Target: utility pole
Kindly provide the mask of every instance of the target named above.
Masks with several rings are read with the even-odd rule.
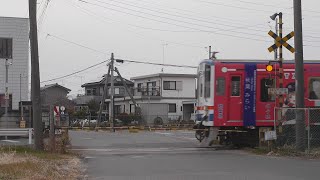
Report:
[[[114,55],[112,52],[111,57],[110,67],[111,71],[111,85],[110,100],[111,100],[110,105],[110,114],[109,119],[110,125],[112,129],[113,133],[115,131],[114,126]]]
[[[31,56],[31,89],[32,93],[31,95],[32,99],[33,121],[34,135],[35,149],[38,150],[43,150],[43,146],[42,119],[41,107],[40,92],[39,62],[38,49],[38,45],[37,24],[37,0],[29,0],[29,10],[30,30],[30,34]]]
[[[55,116],[54,118],[54,111],[53,113],[54,106],[52,105],[49,106],[50,110],[48,111],[50,111],[49,120],[50,128],[49,132],[50,146],[50,150],[51,152],[55,152],[55,132],[54,128],[55,130],[54,120]]]
[[[209,59],[212,59],[211,52],[211,46],[209,46]]]
[[[108,92],[108,86],[109,78],[111,67],[112,66],[108,65],[108,71],[105,78],[105,83],[103,91],[102,99],[100,103],[98,118],[97,127],[99,127],[100,126],[102,113],[103,105],[105,104],[105,100]]]
[[[295,60],[296,90],[296,108],[305,108],[304,107],[304,67],[303,46],[302,25],[302,17],[301,4],[301,0],[294,0],[294,28],[295,36],[294,40],[295,44]],[[305,147],[304,139],[305,139],[305,117],[304,112],[305,111],[296,109],[296,150],[300,151],[304,151]]]

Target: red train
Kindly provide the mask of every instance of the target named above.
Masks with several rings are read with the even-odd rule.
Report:
[[[248,60],[204,60],[199,64],[198,71],[198,88],[196,112],[197,116],[197,121],[202,123],[202,127],[223,131],[221,130],[247,130],[256,136],[260,128],[269,127],[274,127],[274,108],[278,106],[278,96],[267,93],[269,88],[279,87],[279,78],[277,75],[279,68],[279,64],[273,64],[273,71],[269,72],[265,70],[270,61]],[[305,95],[305,105],[308,107],[320,107],[320,61],[305,61],[304,67],[305,85],[304,83]],[[283,107],[294,107],[295,103],[295,68],[294,61],[284,61],[283,66],[284,74],[283,83],[283,87],[288,89],[288,94],[284,95],[284,102]]]

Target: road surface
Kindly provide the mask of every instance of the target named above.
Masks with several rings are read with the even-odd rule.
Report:
[[[89,179],[126,180],[213,180],[269,180],[273,179],[280,180],[320,180],[320,175],[319,170],[320,164],[320,160],[306,160],[254,155],[238,150],[222,150],[210,148],[201,148],[197,143],[192,132],[148,132],[130,133],[125,131],[113,133],[107,132],[102,132],[70,131],[72,142],[73,150],[83,154],[87,172]]]

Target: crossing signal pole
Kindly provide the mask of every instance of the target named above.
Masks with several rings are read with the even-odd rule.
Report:
[[[278,47],[279,49],[279,60],[271,61],[268,63],[275,62],[279,63],[279,68],[277,76],[279,77],[279,88],[282,89],[283,87],[284,72],[283,71],[283,46],[287,48],[290,52],[294,53],[296,51],[295,50],[292,46],[287,43],[288,40],[294,36],[294,32],[289,33],[287,36],[283,37],[283,15],[280,11],[280,13],[276,13],[269,17],[273,20],[275,20],[278,15],[279,17],[279,35],[278,35],[270,30],[268,34],[273,38],[274,38],[275,42],[273,45],[268,48],[269,52],[276,51]],[[279,107],[283,107],[284,99],[282,94],[279,94]]]
[[[282,44],[279,48],[279,78],[280,76],[279,81],[279,87],[282,88],[283,88],[283,74],[284,76],[283,71],[283,51]],[[283,34],[283,15],[281,11],[278,15],[279,17],[279,36],[282,40]],[[282,107],[283,107],[283,101],[284,103],[283,95],[280,95],[279,98],[279,106]]]

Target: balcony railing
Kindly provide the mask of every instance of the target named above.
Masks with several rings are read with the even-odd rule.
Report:
[[[134,96],[161,96],[161,94],[160,87],[141,87],[139,88],[134,88],[133,91]]]

